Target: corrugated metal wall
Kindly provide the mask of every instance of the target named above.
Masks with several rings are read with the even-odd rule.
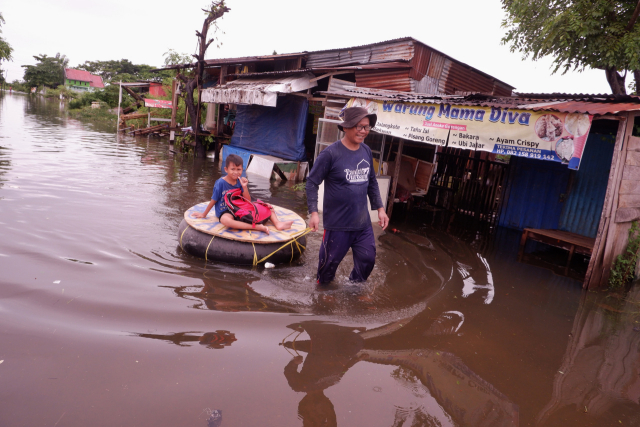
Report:
[[[412,92],[411,78],[409,77],[410,73],[410,69],[402,69],[400,70],[376,70],[356,71],[356,84],[358,87],[362,87],[391,90],[406,92]]]
[[[590,135],[587,141],[579,169],[575,174],[559,224],[559,229],[585,236],[595,238],[596,236],[604,201],[613,154],[614,140],[600,135]]]
[[[596,236],[605,196],[611,164],[614,144],[612,140],[600,135],[592,134],[588,138],[580,167],[577,172],[571,171],[564,165],[559,163],[516,157],[512,156],[505,199],[500,217],[499,226],[520,229],[526,228],[559,229],[590,237]]]
[[[518,229],[533,228],[557,229],[564,204],[560,196],[566,194],[569,182],[570,172],[567,166],[559,163],[512,156],[510,162],[510,170],[505,197],[499,222],[500,226]]]

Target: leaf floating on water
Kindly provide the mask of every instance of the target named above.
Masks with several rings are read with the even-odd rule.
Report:
[[[0,360],[0,364],[2,364],[4,361],[5,360]]]
[[[57,284],[61,283],[61,280],[57,280],[52,283]]]
[[[559,373],[564,374],[564,372],[562,371],[558,371]]]
[[[583,412],[587,413],[588,411],[587,406],[585,406],[585,411]]]

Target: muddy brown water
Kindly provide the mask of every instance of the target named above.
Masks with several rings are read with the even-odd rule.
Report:
[[[209,263],[182,253],[177,243],[177,229],[186,208],[208,199],[219,170],[217,163],[169,153],[166,141],[114,135],[113,125],[91,124],[69,117],[60,103],[13,93],[0,97],[0,426],[358,426],[575,426],[640,425],[640,356],[639,289],[633,287],[626,300],[582,291],[578,280],[557,275],[548,268],[516,262],[518,234],[500,229],[489,238],[457,235],[422,213],[399,216],[392,225],[401,233],[378,233],[377,265],[367,284],[353,285],[346,280],[352,263],[346,258],[335,284],[322,290],[313,283],[320,233],[309,236],[307,253],[297,263],[264,270]],[[303,192],[249,176],[252,195],[307,215]]]

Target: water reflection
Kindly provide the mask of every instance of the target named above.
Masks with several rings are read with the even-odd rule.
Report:
[[[640,425],[640,340],[640,284],[638,284],[621,300],[610,297],[584,295],[574,321],[566,352],[554,378],[552,398],[540,412],[536,420],[539,425],[556,425],[568,411],[590,418],[611,418],[612,423],[618,418],[626,425]]]
[[[191,342],[198,342],[199,344],[211,349],[222,349],[229,346],[235,341],[237,341],[235,334],[225,330],[217,330],[214,332],[208,332],[203,334],[199,332],[186,332],[163,334],[138,333],[133,335],[140,337],[164,341],[183,347],[189,347]]]
[[[336,426],[336,415],[333,404],[324,393],[326,389],[338,384],[347,371],[359,362],[397,366],[390,376],[402,387],[408,391],[407,399],[390,403],[394,412],[393,426],[452,426],[457,425],[485,427],[504,426],[517,426],[519,422],[519,408],[492,385],[475,373],[453,354],[449,352],[423,348],[412,348],[388,350],[371,339],[394,333],[399,329],[386,326],[369,331],[362,327],[348,327],[316,321],[307,321],[289,325],[299,336],[282,344],[294,356],[285,367],[284,374],[292,390],[306,393],[298,405],[298,413],[305,426],[325,425]],[[301,341],[297,339],[302,332],[308,333],[309,339]],[[298,352],[308,353],[305,359]],[[356,391],[360,396],[365,393]]]
[[[336,415],[333,404],[324,394],[324,390],[338,383],[347,370],[361,359],[359,353],[364,344],[364,339],[354,332],[358,329],[314,321],[307,321],[287,326],[299,333],[306,332],[311,340],[297,342],[294,340],[284,343],[285,348],[289,348],[298,354],[284,367],[284,374],[292,390],[306,393],[298,405],[298,413],[303,422],[303,426],[337,426]],[[302,351],[307,353],[306,359],[297,352]]]

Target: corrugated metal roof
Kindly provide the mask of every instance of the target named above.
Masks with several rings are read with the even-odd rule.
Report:
[[[640,96],[632,95],[601,94],[580,94],[558,93],[522,93],[516,92],[515,95],[520,98],[540,100],[547,100],[551,101],[568,100],[597,101],[613,101],[618,102],[638,100]]]
[[[274,71],[250,73],[228,74],[228,76],[245,77],[275,76],[284,75],[295,74],[303,72],[313,72],[317,74],[325,73],[333,71],[352,71],[354,72],[358,70],[397,69],[410,69],[411,67],[410,63],[392,62],[387,63],[373,64],[368,64],[349,66],[315,68],[308,68],[296,70]]]
[[[586,113],[596,115],[615,114],[619,112],[640,110],[640,99],[637,103],[596,102],[578,101],[562,101],[550,103],[532,104],[524,104],[518,107],[537,111],[550,111],[573,112]]]
[[[307,66],[311,68],[317,68],[355,64],[365,64],[387,62],[401,61],[408,62],[413,58],[414,52],[414,47],[413,40],[409,38],[401,40],[377,43],[358,47],[334,49],[333,50],[309,52],[307,55]]]
[[[404,51],[401,59],[393,59],[389,58],[385,61],[397,60],[412,61],[412,66],[416,67],[416,63],[414,58],[419,47],[422,46],[429,50],[431,55],[435,53],[456,63],[461,66],[499,82],[510,89],[514,89],[514,87],[469,65],[449,56],[414,38],[410,37],[389,40],[366,45],[309,52],[308,51],[307,66],[312,68],[330,65],[344,65],[350,63],[354,63],[359,59],[363,60],[359,63],[368,63],[379,62],[367,58],[365,54],[368,49],[375,51],[382,51],[385,53],[381,57],[393,55],[400,55]],[[352,57],[346,57],[344,52],[351,52]],[[428,76],[439,78],[439,75],[434,75],[429,72]],[[411,46],[410,57],[407,47]],[[419,67],[415,70],[420,71]]]
[[[270,106],[276,106],[278,93],[290,93],[308,89],[317,85],[316,83],[309,80],[315,77],[313,73],[299,73],[298,75],[288,76],[277,78],[270,77],[256,78],[243,78],[212,88],[202,90],[202,101],[208,103],[215,103],[250,104]]]

